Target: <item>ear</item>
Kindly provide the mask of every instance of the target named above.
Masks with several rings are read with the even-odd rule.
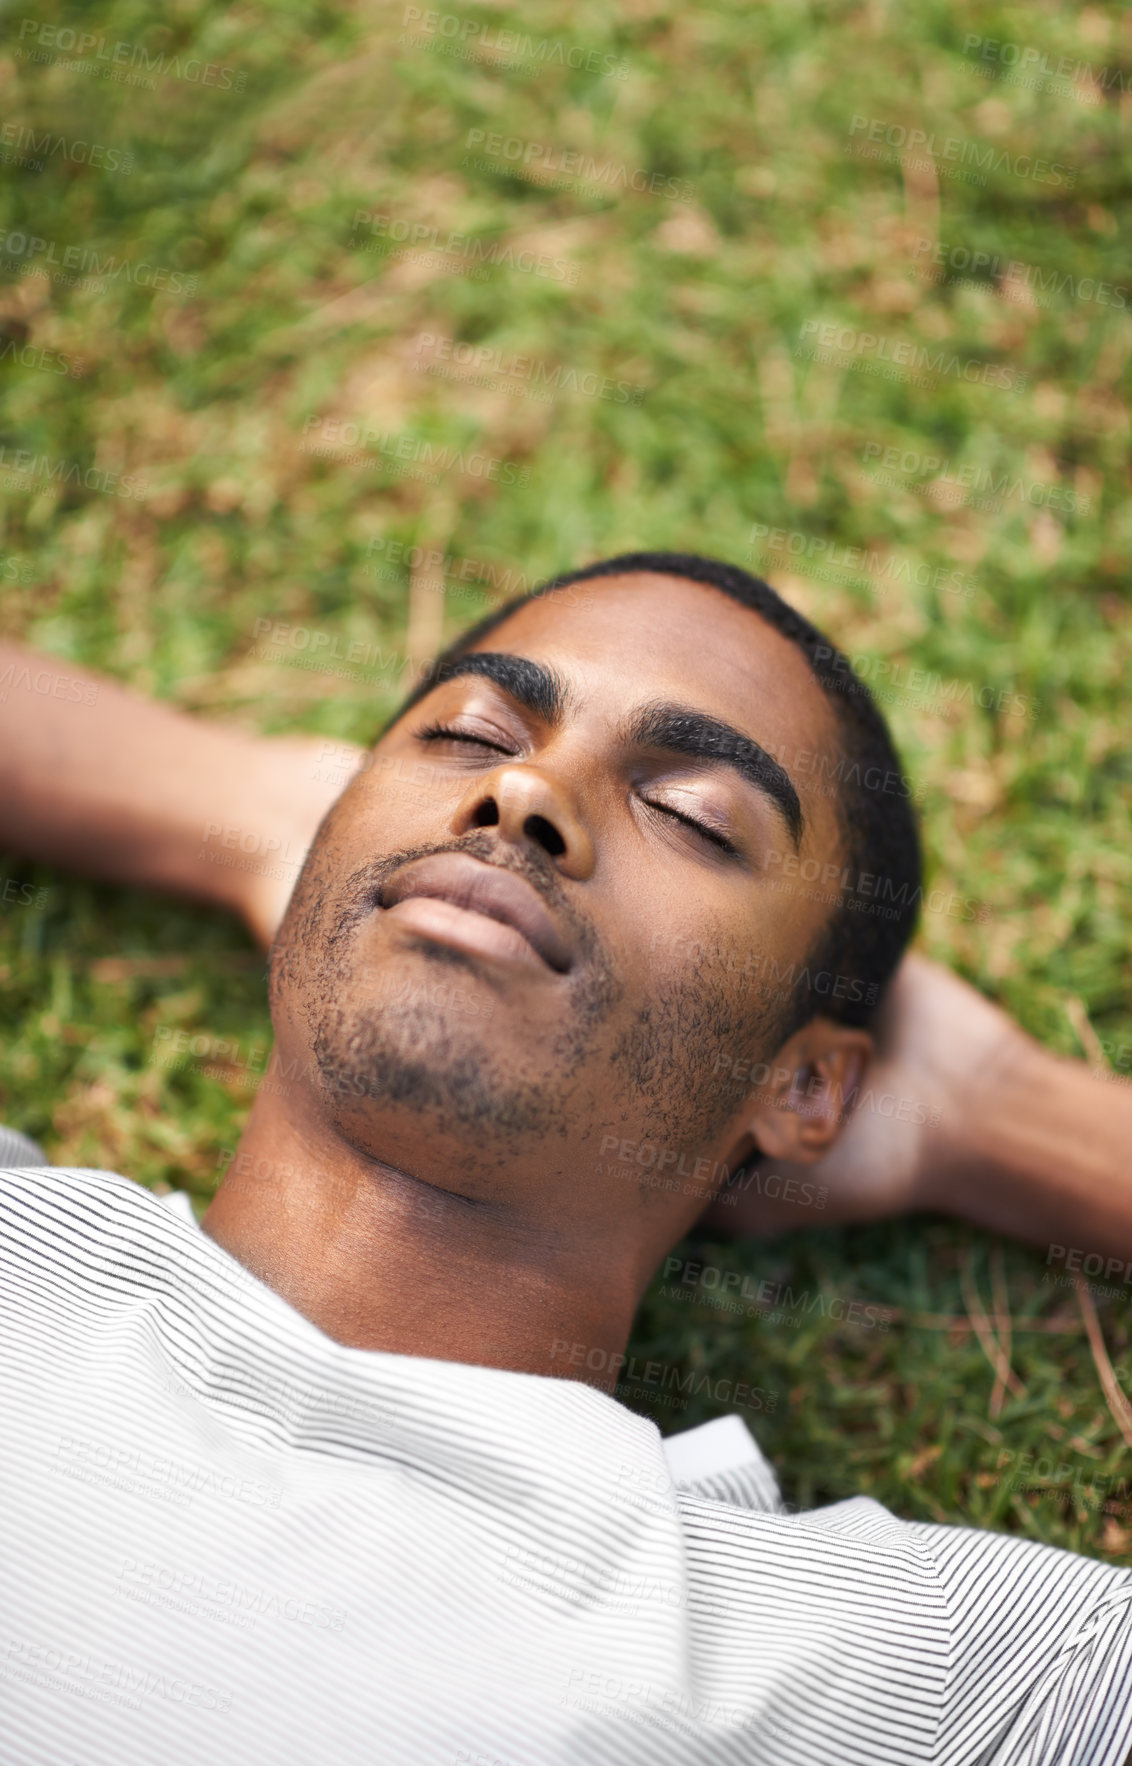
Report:
[[[868,1032],[817,1016],[789,1039],[770,1065],[769,1076],[751,1096],[744,1139],[747,1149],[740,1159],[761,1154],[767,1158],[813,1164],[833,1145],[853,1104],[873,1052],[873,1040]],[[733,1154],[729,1164],[738,1162]]]

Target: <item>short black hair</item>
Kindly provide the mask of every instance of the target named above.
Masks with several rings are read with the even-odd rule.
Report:
[[[800,649],[834,711],[841,751],[833,757],[808,756],[820,771],[838,814],[845,859],[831,879],[827,865],[813,878],[800,866],[797,886],[828,895],[834,909],[818,944],[801,971],[790,975],[790,1004],[780,1032],[783,1041],[819,1012],[843,1024],[866,1026],[915,929],[922,895],[922,851],[910,786],[886,722],[868,686],[853,671],[847,658],[822,632],[763,581],[738,566],[703,556],[664,552],[641,552],[619,555],[561,575],[497,607],[448,646],[432,664],[393,718],[394,724],[445,677],[446,665],[459,659],[522,606],[581,582],[643,572],[690,580],[713,587],[756,614]]]

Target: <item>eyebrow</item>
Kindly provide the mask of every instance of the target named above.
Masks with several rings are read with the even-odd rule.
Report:
[[[787,771],[758,743],[724,721],[687,706],[660,701],[637,710],[623,733],[630,745],[658,749],[690,759],[727,766],[774,802],[786,824],[796,851],[806,824],[797,791]],[[552,726],[559,725],[572,697],[565,680],[547,665],[503,652],[471,652],[451,659],[437,671],[431,687],[468,675],[489,679],[530,712]]]
[[[762,746],[727,723],[691,708],[669,703],[657,703],[636,712],[628,728],[629,739],[637,746],[659,749],[696,760],[725,764],[775,803],[787,825],[796,851],[805,825],[797,790],[786,771]]]
[[[428,685],[427,690],[458,678],[471,675],[487,678],[506,692],[528,711],[552,726],[559,724],[571,698],[566,682],[551,667],[510,653],[492,652],[468,652],[441,665]]]

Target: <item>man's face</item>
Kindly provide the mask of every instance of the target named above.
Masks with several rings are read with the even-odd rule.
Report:
[[[355,1150],[485,1204],[539,1195],[546,1219],[612,1225],[634,1210],[662,1209],[690,1223],[718,1181],[717,1162],[737,1157],[749,1086],[737,1089],[729,1068],[773,1059],[788,1005],[771,976],[805,962],[832,910],[808,893],[776,888],[784,852],[826,862],[840,855],[835,808],[793,756],[837,752],[833,716],[800,651],[759,618],[706,585],[643,573],[596,581],[524,606],[471,652],[478,670],[435,687],[386,734],[325,821],[298,883],[273,956],[272,1004],[282,1072],[317,1074],[304,1109],[329,1123]],[[695,1170],[703,1187],[640,1182],[649,1173]],[[780,755],[790,781],[758,754]]]

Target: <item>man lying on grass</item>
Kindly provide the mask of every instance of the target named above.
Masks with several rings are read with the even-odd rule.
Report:
[[[881,715],[821,633],[743,570],[701,559],[647,553],[600,564],[493,615],[450,649],[390,725],[319,824],[270,953],[274,1054],[231,1169],[201,1224],[119,1175],[28,1166],[0,1178],[4,1727],[13,1759],[132,1766],[215,1757],[283,1762],[707,1762],[1121,1766],[1132,1743],[1132,1574],[1018,1538],[898,1520],[868,1498],[789,1515],[752,1440],[732,1418],[668,1440],[611,1396],[636,1307],[658,1264],[711,1204],[726,1225],[773,1231],[793,1212],[750,1188],[726,1207],[717,1192],[755,1161],[821,1178],[840,1220],[941,1207],[1025,1238],[1130,1254],[1132,1202],[1121,1182],[1129,1100],[1037,1046],[961,982],[903,953],[915,919],[921,859],[907,788]],[[225,899],[269,938],[288,894],[282,881],[207,862],[206,823],[305,845],[333,789],[312,776],[312,742],[252,742],[102,687],[93,707],[34,691],[8,693],[0,837],[15,848],[90,871]],[[844,1108],[874,1061],[876,1082],[937,1109],[939,1128]],[[665,1149],[691,1178],[669,1189],[602,1157],[610,1136]],[[861,910],[860,877],[889,878],[894,917]],[[869,1004],[885,993],[882,1049],[874,1056]],[[458,984],[466,1010],[438,1007],[437,979]]]

